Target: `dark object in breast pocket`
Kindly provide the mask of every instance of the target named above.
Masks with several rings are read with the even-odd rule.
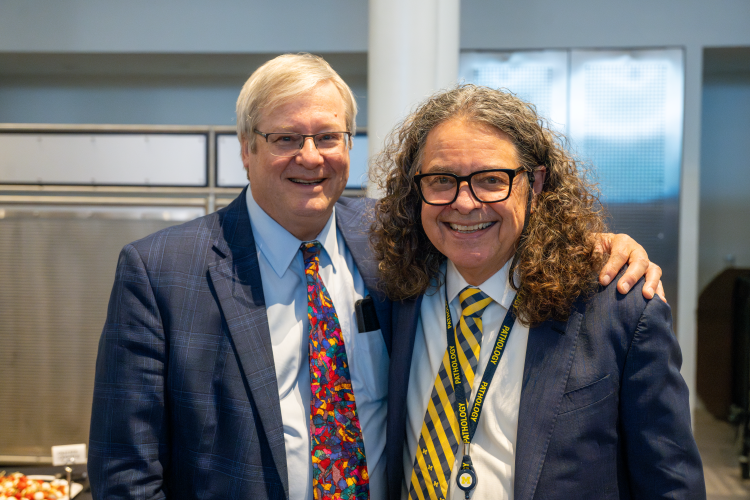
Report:
[[[378,320],[372,296],[369,295],[355,302],[355,308],[358,330],[361,333],[372,331],[381,329]]]

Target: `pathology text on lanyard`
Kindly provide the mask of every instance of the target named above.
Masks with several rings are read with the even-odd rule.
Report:
[[[472,409],[468,410],[468,400],[463,383],[464,374],[461,366],[457,359],[455,326],[452,321],[447,294],[447,286],[446,291],[445,309],[449,359],[451,368],[451,376],[455,392],[454,411],[459,423],[459,428],[464,450],[461,466],[456,479],[458,487],[465,492],[465,498],[469,499],[471,491],[476,487],[477,479],[469,453],[469,448],[477,427],[486,394],[505,349],[510,333],[515,321],[516,296],[503,321],[496,340],[493,351],[483,375]]]

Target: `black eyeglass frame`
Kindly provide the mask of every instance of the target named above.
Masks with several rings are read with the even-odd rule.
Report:
[[[302,149],[307,138],[312,138],[314,144],[317,150],[318,146],[315,140],[316,136],[331,134],[344,134],[348,135],[347,144],[350,147],[352,143],[351,141],[352,133],[348,131],[329,131],[312,134],[301,134],[294,132],[275,132],[265,133],[253,128],[254,133],[263,137],[268,143],[268,136],[277,134],[282,135],[296,135],[301,136],[302,139],[297,151],[291,155],[285,155],[280,157],[292,157],[297,155]]]
[[[481,203],[496,203],[504,201],[509,198],[511,193],[514,179],[519,173],[525,170],[524,166],[516,169],[492,169],[476,171],[466,176],[459,176],[455,174],[447,172],[436,172],[420,174],[416,174],[413,178],[415,182],[422,201],[427,204],[435,206],[442,206],[449,205],[455,202],[459,194],[462,182],[466,182],[474,198]],[[506,196],[500,199],[489,201],[485,201],[479,198],[472,187],[471,180],[473,176],[493,172],[503,172],[507,174],[509,178],[508,190]],[[448,176],[456,179],[456,187],[453,199],[449,202],[437,203],[427,201],[422,190],[421,179],[431,176]]]

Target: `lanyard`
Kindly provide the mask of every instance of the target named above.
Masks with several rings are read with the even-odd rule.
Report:
[[[449,361],[455,396],[454,411],[459,423],[460,436],[464,444],[464,452],[461,467],[457,476],[457,484],[465,493],[465,498],[468,499],[477,482],[477,477],[473,467],[469,453],[469,448],[477,427],[483,406],[485,397],[505,349],[510,333],[515,321],[516,296],[504,319],[495,342],[494,348],[485,370],[471,410],[468,407],[468,401],[463,384],[464,374],[457,355],[455,326],[452,321],[447,295],[447,284],[446,286],[446,307],[445,305]]]

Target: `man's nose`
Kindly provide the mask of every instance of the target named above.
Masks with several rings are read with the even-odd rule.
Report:
[[[318,150],[312,137],[305,137],[301,148],[295,158],[296,158],[297,163],[307,168],[313,168],[318,166],[323,162],[323,158]]]
[[[458,191],[458,195],[455,201],[451,204],[451,208],[465,214],[469,213],[473,210],[481,207],[482,203],[475,198],[467,182],[463,181],[459,186]]]

